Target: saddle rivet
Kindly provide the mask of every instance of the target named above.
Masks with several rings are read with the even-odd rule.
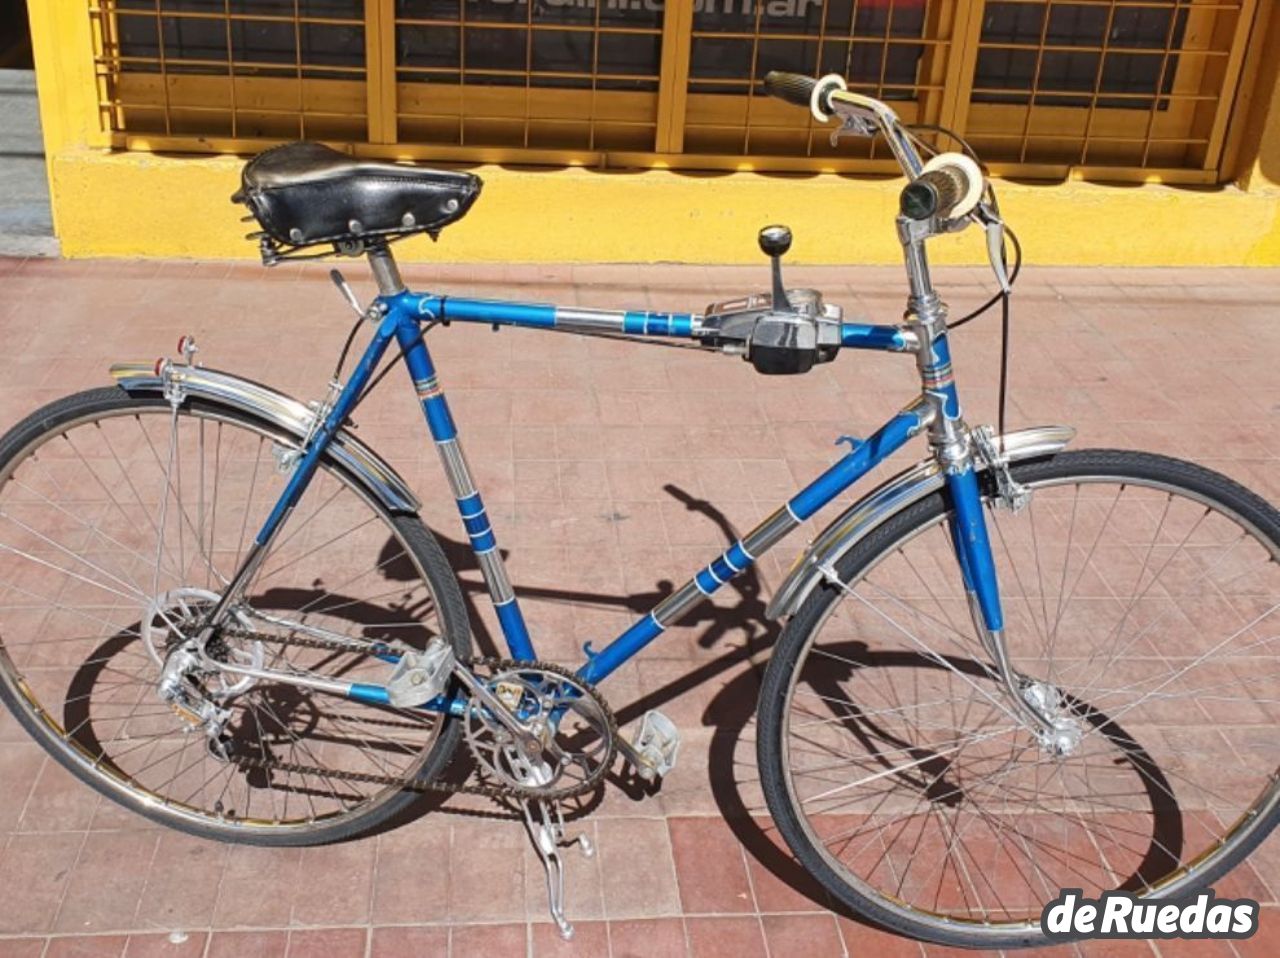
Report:
[[[357,235],[363,233],[363,226],[359,220],[355,219],[351,219],[348,224],[348,228],[350,232]]]
[[[414,216],[411,212],[406,212],[403,216],[401,221],[403,226],[410,229],[416,225],[416,220]]]
[[[454,213],[458,208],[459,204],[456,198],[450,198],[444,205],[444,209],[446,213]]]
[[[303,239],[302,231],[299,228],[295,227],[290,230],[289,236],[291,240],[296,243],[301,243]]]

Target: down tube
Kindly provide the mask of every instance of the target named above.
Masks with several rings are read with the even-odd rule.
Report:
[[[866,440],[855,444],[853,449],[766,519],[730,547],[676,591],[598,653],[588,648],[588,661],[578,670],[581,677],[593,683],[602,680],[655,639],[695,605],[712,594],[732,578],[746,570],[752,563],[799,525],[851,486],[920,431],[927,424],[928,410],[920,403],[901,411],[895,418]]]

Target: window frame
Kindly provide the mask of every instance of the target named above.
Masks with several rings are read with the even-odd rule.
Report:
[[[248,153],[285,139],[315,135],[359,155],[451,162],[490,162],[585,166],[880,174],[897,171],[882,144],[858,154],[826,155],[815,147],[829,130],[794,108],[768,99],[757,88],[740,96],[689,92],[695,0],[667,0],[662,13],[657,91],[551,88],[403,82],[396,63],[396,0],[364,0],[364,73],[344,80],[235,75],[189,75],[166,72],[142,73],[122,69],[112,44],[117,32],[113,0],[87,0],[94,34],[101,128],[113,147],[131,150]],[[1020,142],[1019,156],[990,163],[997,175],[1211,184],[1229,179],[1227,132],[1251,41],[1257,43],[1258,0],[1175,0],[1188,17],[1165,110],[1048,105],[1038,96],[1031,105],[971,101],[986,0],[928,0],[922,55],[915,98],[892,101],[907,122],[942,124],[981,143],[1009,139]],[[558,125],[565,130],[586,125],[612,132],[604,149],[593,132],[584,146],[539,147],[530,130],[552,130]],[[1131,136],[1137,128],[1146,140],[1141,163],[1116,163],[1092,145]],[[750,136],[759,130],[804,139],[806,155],[751,152]],[[1063,130],[1061,157],[1081,138],[1087,142],[1079,158],[1042,158],[1026,144],[1054,142],[1043,131]],[[466,127],[478,115],[511,132],[480,143],[468,139]],[[229,115],[223,134],[180,131],[195,126],[201,116]],[[402,135],[406,128],[443,131],[453,126],[458,133],[427,144]],[[297,134],[288,135],[263,118],[297,116]],[[1182,163],[1165,162],[1166,151],[1184,140],[1188,145]],[[1189,38],[1216,52],[1209,54],[1188,53]],[[1083,0],[1106,7],[1110,0]]]

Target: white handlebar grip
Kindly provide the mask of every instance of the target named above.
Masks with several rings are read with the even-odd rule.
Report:
[[[831,116],[831,111],[822,109],[825,104],[820,104],[820,99],[830,95],[834,86],[842,91],[847,90],[847,84],[844,78],[838,74],[832,73],[819,78],[815,85],[810,98],[810,107],[812,115],[820,122],[826,123]]]
[[[964,172],[968,186],[964,195],[952,208],[948,215],[951,219],[957,219],[966,215],[976,207],[982,198],[985,180],[981,169],[975,161],[966,154],[955,152],[946,152],[934,156],[924,166],[922,172],[928,172],[944,167],[959,168]]]

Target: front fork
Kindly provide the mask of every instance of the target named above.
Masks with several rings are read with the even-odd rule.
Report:
[[[1071,729],[1054,715],[1055,704],[1043,690],[1036,696],[1034,682],[1013,669],[1008,655],[998,580],[986,519],[979,479],[970,454],[964,467],[946,473],[945,484],[953,508],[949,524],[954,549],[961,571],[974,627],[984,648],[994,662],[996,672],[1017,717],[1022,718],[1045,747],[1063,755],[1072,748]]]
[[[1034,683],[1013,670],[1008,656],[998,580],[977,469],[979,452],[985,447],[963,421],[951,363],[945,323],[945,306],[931,294],[913,301],[917,332],[921,345],[918,360],[924,396],[931,408],[930,443],[943,474],[953,510],[949,521],[953,547],[960,568],[975,630],[1009,699],[1013,713],[1047,745],[1058,741],[1062,732],[1049,704],[1036,707],[1027,692]],[[987,462],[990,469],[1003,469],[1003,463]],[[1039,698],[1047,701],[1049,695],[1043,691]]]

